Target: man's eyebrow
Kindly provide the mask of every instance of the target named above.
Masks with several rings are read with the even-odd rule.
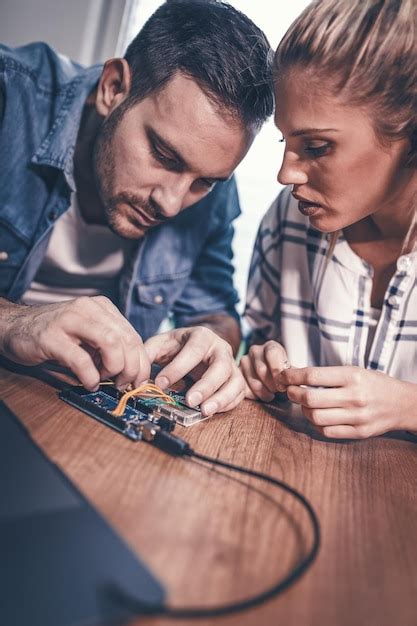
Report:
[[[151,127],[147,126],[146,130],[148,137],[151,142],[156,142],[160,148],[170,153],[173,158],[179,165],[185,169],[192,171],[192,167],[191,166],[184,157],[180,154],[176,148],[174,148],[170,142],[164,139]],[[226,181],[231,177],[213,177],[207,176],[205,177],[201,177],[209,180],[213,180],[213,182],[222,182]]]
[[[164,150],[170,153],[173,158],[174,159],[185,168],[189,169],[189,165],[184,157],[166,140],[161,137],[154,129],[150,127],[146,127],[146,131],[151,142],[155,142]]]

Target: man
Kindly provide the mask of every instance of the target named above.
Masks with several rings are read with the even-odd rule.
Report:
[[[186,395],[190,405],[201,404],[205,415],[232,408],[243,396],[245,384],[232,359],[240,338],[231,262],[232,220],[240,213],[232,172],[248,150],[259,127],[273,108],[270,68],[270,49],[263,34],[251,21],[231,7],[215,0],[169,0],[157,10],[129,47],[123,59],[109,59],[103,67],[81,68],[40,43],[13,50],[0,47],[0,178],[0,353],[19,363],[36,364],[53,360],[70,369],[87,389],[96,389],[100,380],[112,377],[120,390],[148,379],[152,362],[167,363],[155,380],[163,389],[191,371],[201,377]],[[152,337],[168,313],[175,319],[176,330]]]

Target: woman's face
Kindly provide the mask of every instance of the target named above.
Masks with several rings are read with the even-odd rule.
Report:
[[[278,181],[285,185],[293,185],[293,195],[299,202],[299,210],[310,219],[313,226],[324,232],[334,232],[371,215],[376,219],[401,220],[401,214],[408,212],[411,198],[416,189],[415,170],[403,166],[409,150],[409,142],[405,139],[395,141],[383,146],[375,133],[369,114],[361,108],[344,104],[340,97],[332,95],[331,89],[324,84],[318,87],[317,83],[312,87],[307,74],[300,71],[292,71],[289,77],[278,80],[276,84],[276,107],[275,122],[282,134],[286,144],[283,162],[278,174]]]

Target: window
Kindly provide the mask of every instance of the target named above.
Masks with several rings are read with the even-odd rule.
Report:
[[[240,296],[240,311],[243,310],[250,259],[248,252],[252,248],[260,220],[281,188],[276,180],[277,172],[282,159],[283,147],[278,141],[279,135],[271,119],[264,126],[258,135],[251,149],[236,171],[242,210],[242,215],[236,222],[236,233],[234,241],[235,282]],[[309,0],[292,0],[286,3],[280,3],[272,9],[270,0],[229,0],[229,3],[249,16],[266,34],[274,50],[288,27],[301,11],[309,4]],[[127,45],[134,37],[148,18],[162,2],[158,0],[129,0],[127,7],[119,42],[119,53],[123,52]]]

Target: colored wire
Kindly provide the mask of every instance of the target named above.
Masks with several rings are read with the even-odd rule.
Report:
[[[120,399],[116,407],[112,412],[113,415],[118,416],[122,416],[126,408],[128,400],[133,397],[150,398],[158,398],[169,404],[177,405],[176,400],[166,393],[159,387],[151,382],[143,384],[136,388],[129,391],[126,391]]]

